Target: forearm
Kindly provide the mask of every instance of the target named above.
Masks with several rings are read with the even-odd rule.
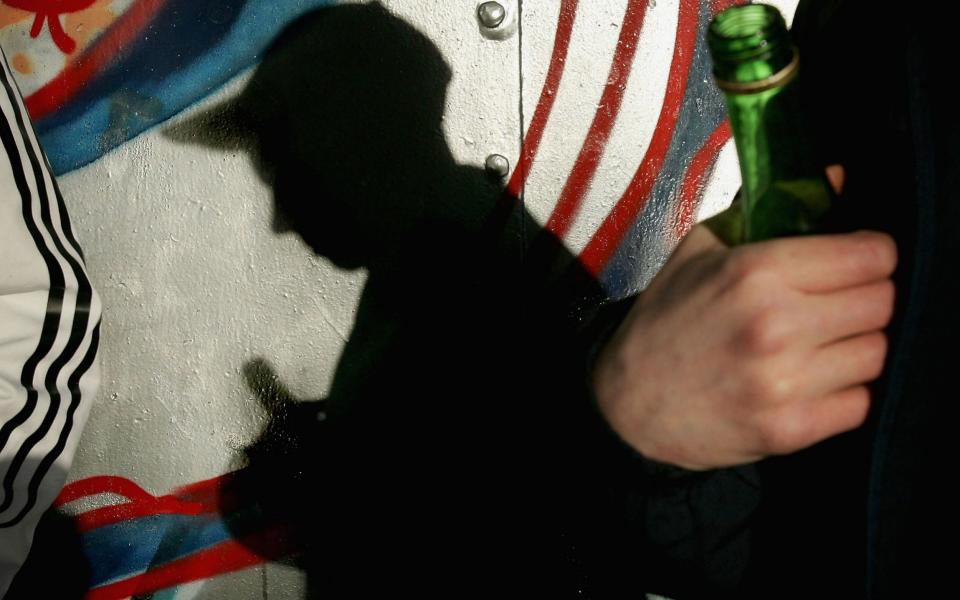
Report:
[[[638,300],[634,297],[604,304],[587,315],[581,334],[586,358],[585,378],[588,413],[581,419],[592,433],[586,454],[590,456],[587,470],[592,478],[592,524],[587,525],[577,561],[590,564],[587,569],[597,580],[592,584],[604,589],[658,592],[673,598],[720,597],[736,588],[743,578],[750,550],[750,529],[760,494],[754,466],[700,471],[692,471],[647,458],[616,434],[595,401],[596,362]]]

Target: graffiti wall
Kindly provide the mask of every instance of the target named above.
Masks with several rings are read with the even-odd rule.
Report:
[[[344,406],[340,399],[369,393],[369,379],[390,376],[400,388],[412,371],[465,373],[445,358],[457,332],[483,331],[485,307],[475,301],[441,305],[436,299],[460,299],[456,271],[475,268],[463,237],[492,231],[537,247],[536,238],[562,241],[551,264],[580,271],[608,298],[626,297],[644,287],[692,223],[729,205],[739,181],[719,93],[711,81],[703,34],[710,17],[733,0],[526,0],[504,0],[479,12],[476,1],[383,0],[380,4],[325,0],[2,0],[0,38],[60,182],[104,308],[102,336],[103,383],[67,485],[39,532],[34,554],[13,591],[39,588],[46,557],[72,555],[78,568],[55,583],[95,598],[301,598],[311,589],[310,572],[297,560],[305,542],[279,514],[304,509],[302,497],[258,502],[250,490],[305,476],[287,448]],[[423,236],[410,265],[397,274],[394,256]],[[429,361],[400,360],[383,369],[398,349],[422,351]],[[795,1],[776,2],[789,15]],[[414,343],[404,331],[426,332]],[[527,217],[516,222],[517,201]]]

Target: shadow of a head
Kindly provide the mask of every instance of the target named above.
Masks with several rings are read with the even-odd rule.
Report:
[[[490,203],[473,203],[462,195],[465,190],[491,198],[490,188],[478,170],[460,168],[452,159],[441,129],[450,69],[432,41],[377,3],[319,9],[294,22],[273,44],[237,101],[174,127],[168,134],[176,139],[209,145],[241,147],[250,150],[262,178],[273,186],[277,211],[274,228],[295,230],[317,252],[344,268],[375,265],[385,257],[394,256],[414,239],[420,239],[429,226],[443,226],[443,215],[455,212],[462,221],[464,209],[445,206],[454,197],[469,210],[484,210]],[[479,212],[468,220],[480,220]]]

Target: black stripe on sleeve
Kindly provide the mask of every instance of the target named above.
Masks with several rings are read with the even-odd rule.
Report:
[[[4,496],[0,508],[0,514],[12,505],[14,498],[14,483],[25,460],[36,445],[48,435],[60,408],[60,392],[56,386],[60,373],[76,354],[87,334],[92,289],[81,265],[65,248],[53,223],[45,175],[24,124],[30,121],[24,116],[5,64],[0,69],[0,80],[10,102],[29,163],[34,175],[42,222],[61,257],[68,263],[77,281],[77,299],[67,345],[50,366],[43,383],[51,398],[40,426],[23,443],[9,465],[3,481]],[[41,353],[35,352],[24,368],[22,381],[28,390],[28,402],[0,433],[0,449],[5,445],[14,429],[28,419],[38,407],[38,392],[31,387]],[[17,181],[17,186],[25,203],[24,216],[32,215],[32,200],[23,165],[9,124],[4,124],[10,139],[14,143],[9,145],[4,141]],[[59,286],[59,305],[64,301],[64,275],[54,254],[43,244],[47,252],[41,252],[51,274],[51,288],[53,288],[53,274],[56,270]],[[40,346],[47,346],[42,356],[46,356],[56,337],[58,327],[54,327],[53,337],[47,345],[42,338]],[[56,446],[65,445],[67,432],[61,431]],[[31,478],[31,488],[28,492],[28,497],[37,493],[32,484],[36,478]],[[44,329],[51,315],[49,300]]]
[[[29,484],[27,501],[25,505],[16,516],[6,522],[0,522],[0,528],[16,526],[36,504],[41,483],[52,465],[64,449],[74,424],[75,413],[81,402],[80,380],[92,366],[99,346],[100,325],[99,321],[94,328],[90,344],[83,359],[77,369],[71,376],[68,383],[68,388],[73,393],[71,402],[67,412],[63,435],[61,435],[56,445],[42,460],[38,466]]]

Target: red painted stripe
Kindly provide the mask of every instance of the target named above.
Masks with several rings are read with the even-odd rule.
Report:
[[[185,500],[174,495],[155,497],[130,480],[114,476],[98,476],[74,482],[64,487],[53,506],[59,507],[82,498],[107,493],[119,495],[131,500],[130,502],[98,508],[78,515],[74,518],[75,526],[79,532],[83,532],[124,521],[159,514],[172,514],[195,515],[207,512],[216,512],[216,506],[209,506],[201,502]]]
[[[77,58],[75,62],[67,66],[59,75],[28,97],[25,102],[28,110],[34,119],[40,119],[66,104],[73,97],[109,63],[115,61],[124,48],[143,30],[146,25],[165,3],[167,0],[140,0],[133,3],[130,7],[97,41],[94,46]]]
[[[164,496],[154,496],[129,479],[108,475],[103,475],[72,482],[65,486],[52,505],[59,507],[83,498],[100,494],[114,494],[127,498],[130,502],[97,508],[78,515],[73,519],[78,532],[88,531],[123,521],[161,514],[194,515],[210,512],[216,512],[216,505],[172,494]],[[214,486],[220,478],[194,484],[194,486]]]
[[[548,72],[528,130],[522,141],[520,158],[508,184],[484,224],[484,229],[490,236],[497,236],[501,234],[521,195],[531,167],[539,148],[545,128],[552,110],[564,69],[579,0],[562,0]]]
[[[60,493],[54,502],[54,506],[58,507],[84,497],[107,493],[119,495],[131,500],[139,500],[148,501],[155,500],[155,497],[130,480],[122,477],[105,475],[92,477],[72,482],[63,487]]]
[[[30,32],[30,38],[37,38],[42,31],[43,25],[47,17],[47,14],[38,12],[32,25]]]
[[[237,474],[230,473],[184,486],[167,495],[157,497],[150,494],[135,483],[125,478],[114,476],[98,476],[76,481],[65,486],[54,502],[54,506],[59,507],[79,499],[100,494],[113,494],[128,498],[130,502],[90,510],[75,517],[76,528],[82,532],[128,520],[159,514],[171,514],[194,515],[207,513],[226,512],[238,504],[237,500],[229,491],[227,485]]]
[[[678,119],[687,84],[696,45],[700,13],[699,0],[681,0],[676,39],[665,98],[651,142],[639,167],[625,192],[586,246],[580,256],[581,263],[593,276],[598,276],[626,234],[646,202],[665,160]]]
[[[237,504],[234,500],[231,504],[234,494],[228,493],[229,485],[240,471],[236,471],[206,480],[189,484],[174,490],[171,494],[182,500],[200,503],[210,512],[225,512]],[[229,496],[225,502],[225,494]],[[225,503],[231,506],[224,507]]]
[[[734,5],[747,4],[751,0],[711,0],[711,14],[715,15],[724,10]]]
[[[77,47],[76,41],[69,37],[62,25],[58,14],[51,13],[47,13],[46,17],[51,37],[57,47],[65,54],[71,54]]]
[[[608,77],[593,121],[575,163],[545,228],[560,238],[566,234],[582,204],[583,198],[594,176],[620,109],[632,66],[648,5],[647,0],[629,0]]]
[[[674,233],[677,239],[682,239],[689,231],[695,223],[695,212],[702,194],[702,189],[706,175],[713,167],[723,147],[732,135],[728,121],[724,121],[712,134],[693,158],[689,166],[679,194],[679,204],[674,223]],[[711,0],[711,14],[715,15],[731,6],[747,4],[750,0]]]
[[[701,198],[706,177],[711,170],[717,159],[720,152],[732,135],[729,122],[725,120],[722,124],[718,126],[694,156],[689,165],[680,189],[679,198],[679,204],[674,223],[674,232],[678,240],[684,237],[695,224],[695,212]]]
[[[535,158],[554,104],[564,68],[576,15],[578,0],[563,0],[560,9],[552,53],[546,77],[528,130],[523,140],[521,157],[506,189],[514,198],[519,197],[531,166]]]
[[[108,506],[86,512],[74,517],[74,525],[76,530],[81,533],[102,527],[139,518],[161,514],[196,515],[210,512],[202,504],[186,502],[171,496],[163,496],[149,502],[133,502],[112,506]]]
[[[178,585],[248,568],[272,560],[276,560],[292,555],[295,551],[290,530],[279,527],[239,540],[231,540],[175,561],[164,564],[134,577],[95,588],[86,594],[86,600],[118,600],[171,587]],[[258,548],[256,553],[250,548]]]

